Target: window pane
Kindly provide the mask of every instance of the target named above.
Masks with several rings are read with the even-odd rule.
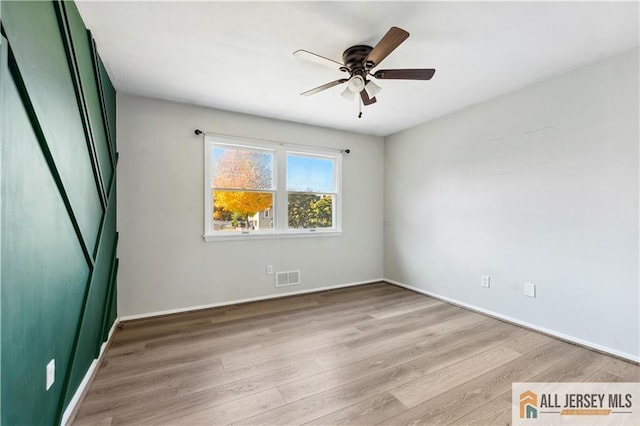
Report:
[[[329,228],[333,227],[333,195],[290,193],[288,195],[288,227],[292,229],[301,228]]]
[[[213,174],[212,186],[218,188],[264,190],[273,189],[273,153],[269,151],[255,150],[232,147],[218,146],[213,146],[212,155]]]
[[[333,159],[295,155],[287,154],[287,190],[290,191],[325,193],[335,192],[334,187],[334,163]]]
[[[273,193],[265,192],[235,191],[213,191],[213,225],[214,231],[264,230],[267,229],[273,229]]]

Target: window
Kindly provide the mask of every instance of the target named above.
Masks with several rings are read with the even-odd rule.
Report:
[[[270,221],[261,220],[259,212],[272,208],[274,204],[274,152],[270,150],[258,149],[229,145],[215,144],[211,152],[212,158],[212,168],[211,172],[213,208],[213,230],[223,232],[262,230],[273,229]]]
[[[297,229],[332,228],[334,223],[334,200],[337,195],[334,169],[335,161],[331,158],[306,155],[301,153],[287,153],[287,213],[289,229]]]
[[[341,233],[340,214],[340,186],[341,154],[334,151],[312,148],[289,147],[285,145],[237,138],[207,135],[205,139],[205,237],[206,241],[252,237],[322,235],[335,235]]]

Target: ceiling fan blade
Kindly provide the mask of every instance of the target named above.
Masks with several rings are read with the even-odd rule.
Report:
[[[409,33],[406,31],[397,27],[391,27],[391,28],[367,56],[365,60],[365,64],[369,63],[368,68],[372,68],[380,64],[384,58],[385,58],[405,40],[409,37]]]
[[[364,105],[369,105],[374,103],[377,101],[375,97],[371,98],[369,98],[369,96],[367,92],[363,89],[360,93],[361,98]]]
[[[339,62],[333,60],[313,53],[305,50],[298,50],[294,52],[293,51],[293,55],[301,59],[316,63],[325,66],[335,69],[337,67],[339,68],[343,66],[343,64]]]
[[[302,96],[309,96],[313,95],[330,88],[346,82],[349,80],[347,79],[339,79],[325,84],[312,89],[301,93]]]
[[[380,79],[396,79],[419,80],[430,80],[435,73],[435,69],[393,69],[389,70],[379,70],[373,74],[374,77]]]

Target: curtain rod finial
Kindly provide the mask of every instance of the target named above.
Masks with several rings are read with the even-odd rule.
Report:
[[[199,129],[195,129],[194,134],[197,135],[201,135],[203,132]]]

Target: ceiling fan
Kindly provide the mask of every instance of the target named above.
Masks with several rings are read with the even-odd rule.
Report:
[[[384,59],[409,37],[409,32],[397,27],[392,27],[374,47],[363,45],[357,45],[350,47],[343,52],[342,57],[343,63],[321,56],[305,50],[298,50],[294,52],[294,56],[333,68],[337,68],[341,71],[348,73],[349,77],[336,80],[301,93],[302,96],[310,96],[340,84],[347,83],[346,89],[342,92],[342,96],[352,101],[358,92],[363,104],[367,106],[376,102],[375,95],[382,89],[369,78],[381,79],[430,80],[435,73],[435,69],[394,69],[373,71]]]

